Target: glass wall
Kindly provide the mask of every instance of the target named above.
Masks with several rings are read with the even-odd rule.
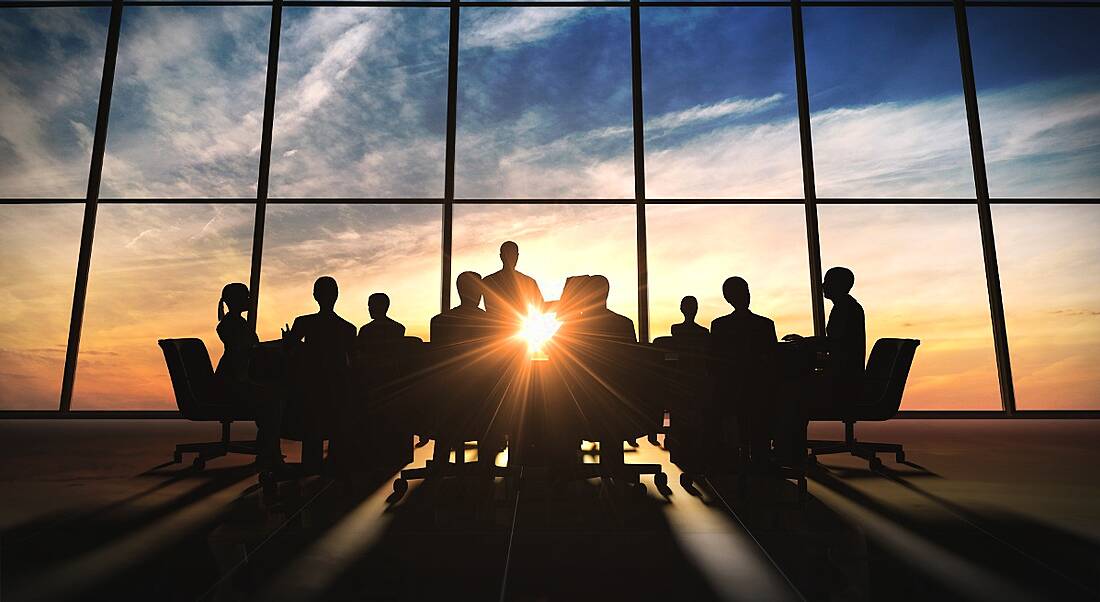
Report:
[[[912,338],[921,340],[906,386],[903,408],[929,410],[960,409],[996,410],[1000,404],[991,325],[976,212],[973,206],[935,205],[833,205],[820,207],[822,267],[843,266],[852,270],[857,280],[851,294],[864,306],[867,322],[867,353],[878,338]]]
[[[569,274],[605,274],[611,282],[610,308],[631,318],[644,339],[667,334],[685,294],[699,298],[701,324],[727,312],[720,283],[735,274],[750,281],[754,310],[775,319],[779,333],[812,333],[814,250],[820,248],[822,268],[845,264],[857,273],[856,295],[868,313],[868,338],[902,336],[921,339],[903,408],[918,410],[1100,410],[1100,384],[1088,366],[1099,345],[1096,229],[1100,204],[1100,74],[1095,60],[1100,7],[1036,1],[967,4],[963,29],[951,7],[857,0],[745,7],[608,3],[598,6],[465,3],[425,7],[397,0],[382,6],[179,3],[169,5],[60,0],[32,7],[0,3],[0,289],[8,306],[0,335],[0,409],[170,409],[175,406],[157,338],[202,337],[216,363],[215,306],[224,283],[259,282],[258,333],[272,340],[293,317],[315,311],[311,283],[322,274],[338,278],[340,314],[358,326],[367,321],[366,296],[385,291],[408,334],[427,338],[429,318],[456,300],[453,278],[464,269],[493,273],[504,239],[521,245],[520,270],[537,278],[547,299],[555,299]],[[1003,298],[1007,344],[995,345],[993,307]],[[996,357],[1012,369],[1014,387],[1000,390]],[[973,163],[970,131],[981,131],[985,162]],[[959,31],[968,32],[972,63],[960,60]],[[87,281],[84,310],[72,316],[74,294]],[[60,389],[66,370],[76,379],[72,395]],[[102,91],[104,67],[114,65],[114,81]],[[74,325],[81,345],[66,346]],[[990,194],[975,186],[987,174]]]
[[[319,276],[333,276],[341,289],[335,311],[358,327],[369,321],[366,302],[369,295],[376,292],[386,293],[392,299],[388,316],[406,325],[406,334],[427,339],[429,319],[438,312],[440,293],[440,207],[436,205],[342,205],[297,204],[268,206],[264,243],[264,266],[261,279],[258,334],[263,341],[280,338],[280,328],[293,322],[295,316],[317,312],[318,307],[312,297],[312,285]]]
[[[254,210],[250,205],[178,204],[166,205],[116,204],[99,208],[72,409],[175,409],[163,354],[157,344],[157,339],[195,337],[203,339],[215,367],[223,348],[216,334],[218,302],[223,285],[232,282],[248,282]]]
[[[1100,207],[1093,205],[1028,205],[995,205],[993,215],[998,234],[998,255],[1018,408],[1039,410],[1062,409],[1100,410],[1100,374],[1096,369],[1095,351],[1100,345],[1100,272],[1097,268],[1100,246],[1096,233],[1100,230]]]

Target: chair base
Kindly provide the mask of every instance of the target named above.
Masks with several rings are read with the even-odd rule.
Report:
[[[230,437],[230,422],[222,422],[222,436],[220,441],[210,442],[176,444],[173,459],[174,463],[181,463],[185,453],[193,453],[197,454],[191,465],[198,470],[205,469],[206,461],[233,453],[237,453],[249,455],[258,455],[258,446],[256,440],[232,441]]]
[[[854,432],[854,423],[845,421],[845,441],[817,440],[807,440],[807,446],[810,451],[809,461],[816,462],[816,456],[840,453],[849,453],[854,456],[862,458],[868,461],[871,468],[878,468],[882,466],[881,460],[876,456],[880,453],[893,453],[897,462],[904,462],[906,458],[902,444],[857,441]]]

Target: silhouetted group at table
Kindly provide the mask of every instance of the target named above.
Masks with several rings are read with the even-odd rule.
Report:
[[[323,464],[322,440],[329,439],[329,458],[338,471],[354,471],[388,454],[399,465],[411,460],[412,433],[435,440],[434,462],[441,464],[464,453],[466,441],[478,441],[478,464],[490,473],[497,453],[509,449],[509,465],[537,458],[565,464],[578,460],[581,440],[599,442],[600,464],[622,465],[624,442],[663,431],[668,413],[667,448],[702,471],[737,464],[772,466],[798,464],[805,456],[806,411],[815,404],[841,405],[857,398],[863,379],[865,344],[864,312],[850,293],[855,277],[846,267],[831,268],[824,277],[823,292],[833,305],[824,337],[778,336],[773,320],[751,312],[749,283],[737,276],[725,280],[721,292],[733,311],[712,321],[709,329],[695,322],[699,301],[688,295],[679,305],[685,319],[651,344],[638,344],[633,321],[607,308],[610,283],[603,275],[568,277],[560,299],[546,302],[536,280],[518,271],[519,246],[509,241],[500,246],[501,270],[487,276],[464,270],[456,279],[459,304],[431,318],[429,344],[405,335],[405,327],[387,316],[391,300],[382,292],[368,296],[370,321],[359,329],[336,313],[338,283],[328,275],[317,279],[312,292],[320,310],[296,318],[282,329],[282,340],[262,343],[243,315],[252,304],[247,286],[238,282],[225,285],[219,302],[217,331],[225,349],[214,376],[223,402],[243,405],[256,418],[260,466],[275,471],[283,464],[279,439],[289,436],[303,440],[303,464],[319,471]],[[553,313],[554,326],[536,350],[518,335],[528,318]]]

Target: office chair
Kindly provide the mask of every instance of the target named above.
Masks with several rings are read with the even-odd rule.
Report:
[[[588,349],[575,350],[571,357],[574,361],[563,366],[557,372],[563,381],[558,390],[567,394],[549,404],[563,412],[570,411],[574,415],[563,420],[574,433],[575,438],[612,445],[657,433],[663,426],[665,398],[660,394],[662,352],[645,345],[613,343]],[[569,470],[570,477],[578,479],[598,478],[624,482],[638,495],[644,495],[647,489],[640,481],[641,475],[653,475],[657,488],[667,487],[667,475],[659,463],[639,463],[605,464],[605,454],[601,453],[599,463],[592,464],[576,463]]]
[[[666,433],[665,446],[670,451],[670,460],[682,469],[680,481],[685,488],[702,479],[706,460],[703,408],[709,403],[712,392],[712,384],[708,370],[708,340],[704,337],[683,337],[663,336],[653,340],[653,347],[659,351],[663,360],[661,395],[666,400],[664,404],[669,414],[669,427],[662,430]]]
[[[812,440],[806,441],[810,451],[809,461],[816,462],[816,456],[837,453],[848,453],[868,460],[871,469],[881,467],[882,463],[877,457],[877,453],[894,453],[897,462],[904,462],[905,456],[902,444],[866,442],[857,440],[854,431],[855,423],[859,421],[884,421],[894,417],[899,410],[907,378],[920,342],[915,339],[881,338],[874,345],[867,362],[862,396],[846,412],[837,407],[815,411],[809,418],[816,421],[842,421],[845,425],[845,441]]]
[[[214,370],[204,342],[199,338],[160,339],[158,341],[164,355],[178,408],[182,416],[190,421],[211,422],[216,421],[221,423],[221,440],[214,442],[177,444],[174,454],[174,463],[182,462],[183,453],[197,453],[192,465],[195,469],[202,470],[207,460],[233,453],[257,455],[256,441],[231,441],[230,426],[234,420],[255,420],[246,408],[218,401],[214,389]]]
[[[511,481],[519,473],[512,468],[490,465],[486,474],[484,465],[465,462],[465,441],[479,442],[479,454],[489,450],[481,447],[488,440],[503,442],[511,427],[511,406],[502,387],[508,382],[500,377],[514,367],[510,363],[515,359],[507,348],[487,350],[475,344],[442,345],[428,342],[418,359],[419,366],[405,385],[407,404],[415,408],[411,411],[417,418],[416,433],[430,433],[437,447],[445,446],[454,452],[455,461],[427,459],[424,467],[402,469],[393,484],[394,493],[399,497],[407,491],[410,480],[456,477],[504,477]]]
[[[418,359],[424,350],[424,342],[417,337],[407,336],[397,339],[372,342],[360,348],[353,361],[353,372],[356,392],[346,417],[345,429],[361,434],[343,450],[373,468],[385,469],[403,467],[413,460],[412,438],[416,423],[415,408],[407,399],[409,380],[419,364]]]

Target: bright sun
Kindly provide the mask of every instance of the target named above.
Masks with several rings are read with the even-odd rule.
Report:
[[[521,318],[521,325],[517,336],[526,341],[529,353],[533,355],[542,355],[544,351],[543,347],[554,335],[561,326],[554,313],[543,313],[532,307],[528,307],[528,316]]]

